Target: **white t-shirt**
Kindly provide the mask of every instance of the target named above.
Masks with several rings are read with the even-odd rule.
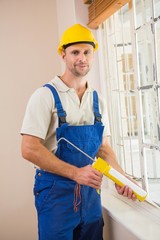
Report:
[[[26,110],[21,130],[21,134],[25,134],[35,136],[40,138],[44,140],[44,145],[51,151],[55,152],[57,147],[56,142],[56,128],[58,127],[58,123],[57,110],[55,106],[55,102],[52,93],[50,89],[46,87],[39,87],[33,94],[29,100]],[[94,124],[93,101],[93,90],[88,86],[82,98],[81,103],[78,96],[74,89],[67,86],[63,83],[60,78],[56,76],[54,79],[49,82],[49,84],[53,85],[59,94],[63,109],[65,110],[67,115],[66,119],[69,125],[90,125]],[[106,104],[102,100],[102,99],[98,94],[99,100],[99,109],[102,116],[102,122],[104,126],[104,131],[103,136],[107,136],[110,135],[109,125],[108,120],[107,108]]]

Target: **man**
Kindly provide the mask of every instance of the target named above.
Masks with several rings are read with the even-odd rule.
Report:
[[[99,155],[115,168],[123,174],[125,174],[116,161],[115,154],[107,142],[108,128],[106,108],[102,100],[97,94],[89,85],[86,78],[87,73],[90,71],[94,57],[94,51],[98,49],[98,44],[90,30],[79,24],[75,24],[63,33],[57,52],[61,55],[66,67],[62,76],[57,76],[48,84],[36,90],[29,100],[25,115],[21,132],[23,136],[22,143],[22,153],[23,157],[39,167],[36,171],[34,190],[36,207],[38,216],[39,240],[99,240],[103,239],[103,222],[100,196],[97,189],[100,189],[102,181],[102,174],[91,166],[92,160],[83,153],[87,153],[92,159]],[[131,199],[135,200],[134,192],[126,186],[122,187],[116,186],[118,192]]]

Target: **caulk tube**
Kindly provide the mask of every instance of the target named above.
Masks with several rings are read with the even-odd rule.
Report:
[[[131,181],[126,177],[110,166],[107,162],[100,158],[99,158],[92,164],[93,168],[94,168],[98,170],[113,181],[120,186],[122,186],[126,185],[130,188],[131,188],[133,192],[136,196],[139,201],[143,201],[145,200],[147,196],[147,192],[145,191],[140,187]]]

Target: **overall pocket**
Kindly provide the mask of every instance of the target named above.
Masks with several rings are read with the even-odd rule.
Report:
[[[35,200],[35,204],[38,214],[41,211],[47,200],[50,194],[53,194],[55,185],[55,181],[49,181],[37,179],[35,181],[33,192],[34,192]]]

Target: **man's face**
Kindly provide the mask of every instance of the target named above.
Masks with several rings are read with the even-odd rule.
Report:
[[[71,72],[74,76],[78,77],[82,77],[86,75],[89,71],[92,65],[92,64],[94,57],[94,49],[92,45],[88,44],[75,44],[65,48],[67,49],[62,52],[62,57],[66,65],[66,70]]]

